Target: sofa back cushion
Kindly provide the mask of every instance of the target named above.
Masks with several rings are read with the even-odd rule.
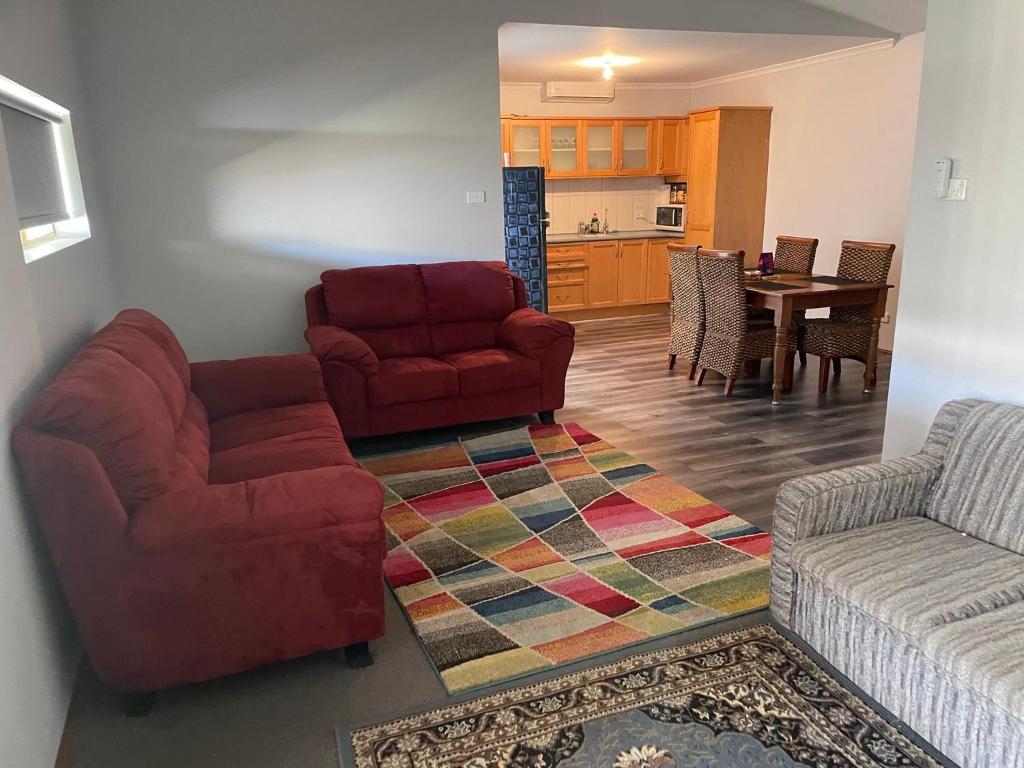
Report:
[[[123,312],[97,333],[82,349],[37,400],[29,414],[30,423],[41,431],[80,443],[93,451],[108,475],[123,504],[128,508],[165,492],[179,446],[178,434],[190,399],[188,361],[173,335],[159,320],[140,309]],[[204,471],[201,466],[189,477],[199,484]],[[188,426],[192,432],[197,428],[194,414]]]
[[[401,265],[325,271],[321,276],[328,319],[331,324],[347,329],[365,340],[379,358],[433,356],[496,345],[496,326],[517,307],[513,282],[504,262],[465,261],[423,265]]]
[[[1002,548],[1024,554],[1024,408],[996,403],[984,403],[974,408],[964,416],[952,437],[945,458],[944,467],[933,494],[928,516],[946,525]]]

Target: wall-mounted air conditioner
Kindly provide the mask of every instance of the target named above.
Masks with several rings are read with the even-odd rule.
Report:
[[[615,97],[614,81],[602,81],[593,82],[547,82],[542,85],[541,100],[545,102],[611,102]]]

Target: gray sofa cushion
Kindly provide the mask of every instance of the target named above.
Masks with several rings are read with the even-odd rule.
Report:
[[[981,694],[1019,720],[1024,720],[1024,602],[1018,602],[971,618],[935,627],[927,631],[917,642],[922,654],[952,677]]]
[[[809,579],[820,583],[823,588],[869,615],[916,638],[929,628],[977,615],[1024,599],[1024,557],[965,535],[928,518],[914,517],[802,540],[793,546],[792,558],[797,580]]]
[[[983,403],[970,410],[961,421],[952,437],[943,471],[935,488],[927,516],[974,537],[1019,553],[1024,553],[1024,408],[994,403]]]

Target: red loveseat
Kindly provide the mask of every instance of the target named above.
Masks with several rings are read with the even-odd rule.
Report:
[[[538,413],[544,422],[553,422],[553,411],[563,406],[566,371],[574,348],[574,326],[527,307],[523,280],[511,275],[503,262],[477,261],[328,270],[321,275],[321,283],[306,291],[307,341],[321,363],[328,393],[346,435],[354,438]]]
[[[360,644],[382,635],[384,626],[382,574],[382,491],[376,479],[355,465],[324,392],[319,364],[308,354],[189,364],[171,330],[153,315],[136,309],[123,311],[91,339],[27,411],[14,430],[13,445],[31,500],[91,661],[103,682],[123,692],[150,692],[179,683],[200,681],[316,651]]]

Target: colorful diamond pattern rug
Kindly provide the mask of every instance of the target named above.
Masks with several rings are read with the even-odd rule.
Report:
[[[384,518],[388,534],[386,577],[449,692],[456,693],[499,682],[766,606],[770,536],[573,423],[561,425],[534,425],[470,439],[362,457],[360,462],[380,479],[386,490]]]

